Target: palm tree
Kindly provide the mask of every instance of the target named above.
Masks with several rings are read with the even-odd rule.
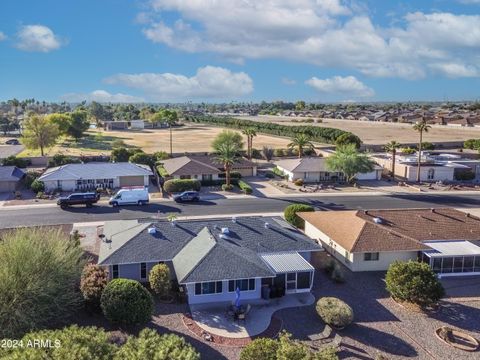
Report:
[[[392,154],[392,164],[391,169],[393,181],[395,178],[395,165],[397,149],[401,148],[401,144],[394,140],[392,140],[384,146],[385,151]]]
[[[241,135],[237,132],[225,130],[218,134],[214,140],[212,144],[215,154],[215,160],[219,163],[223,164],[225,170],[226,186],[229,187],[231,186],[231,179],[230,175],[233,165],[239,160],[240,156],[240,151],[242,150],[243,144]]]
[[[300,159],[303,155],[304,148],[305,149],[313,149],[314,145],[313,144],[305,134],[300,133],[295,136],[290,144],[288,144],[288,147],[293,149],[296,148],[298,149],[298,156]]]
[[[250,161],[252,157],[253,143],[253,137],[257,136],[256,131],[254,128],[248,128],[244,130],[241,133],[247,136],[247,156]]]
[[[172,126],[174,126],[178,120],[178,115],[176,111],[175,110],[163,109],[152,116],[152,121],[157,122],[162,121],[168,124],[170,133],[170,157],[172,157],[173,151],[173,141]]]
[[[422,145],[423,139],[423,133],[429,132],[428,131],[431,127],[431,126],[427,124],[425,118],[422,118],[422,120],[418,122],[416,122],[413,126],[413,130],[419,132],[419,141],[418,150],[417,171],[417,178],[416,180],[418,184],[420,182],[421,160]]]

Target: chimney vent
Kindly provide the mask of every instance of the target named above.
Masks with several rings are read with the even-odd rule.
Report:
[[[375,217],[374,219],[373,217],[373,221],[377,224],[381,224],[383,223],[383,219],[379,217]]]
[[[236,223],[237,221],[237,219],[234,215],[231,220],[233,222],[231,223]]]
[[[155,234],[156,232],[156,228],[154,227],[149,227],[147,231],[148,231],[148,234]]]
[[[228,227],[224,227],[222,228],[221,229],[221,233],[224,234],[229,234],[229,229]]]
[[[267,221],[266,223],[265,221],[264,226],[266,229],[270,228],[270,225]]]

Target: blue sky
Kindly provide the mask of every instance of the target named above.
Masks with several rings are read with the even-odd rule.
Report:
[[[342,101],[475,100],[480,98],[480,0],[383,1],[379,0],[296,0],[245,1],[129,0],[3,0],[0,4],[0,100],[32,98],[49,101],[65,100],[69,101],[94,100],[107,102],[262,101],[280,100],[293,101],[300,99],[317,102]]]

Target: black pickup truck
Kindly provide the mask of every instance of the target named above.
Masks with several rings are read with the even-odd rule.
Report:
[[[100,195],[91,191],[90,193],[74,193],[66,197],[61,197],[57,200],[57,204],[63,209],[68,207],[72,205],[86,205],[86,207],[91,207],[93,204],[98,202]]]

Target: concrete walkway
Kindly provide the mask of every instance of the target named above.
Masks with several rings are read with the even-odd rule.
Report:
[[[287,308],[307,306],[314,303],[315,297],[310,293],[303,293],[301,294],[292,294],[279,298],[268,301],[264,300],[259,300],[243,301],[243,305],[251,304],[252,307],[247,317],[247,320],[238,322],[234,320],[226,314],[226,309],[229,303],[215,304],[199,304],[190,306],[193,320],[204,330],[214,335],[230,338],[243,338],[255,336],[265,331],[270,324],[272,316],[276,311]]]

